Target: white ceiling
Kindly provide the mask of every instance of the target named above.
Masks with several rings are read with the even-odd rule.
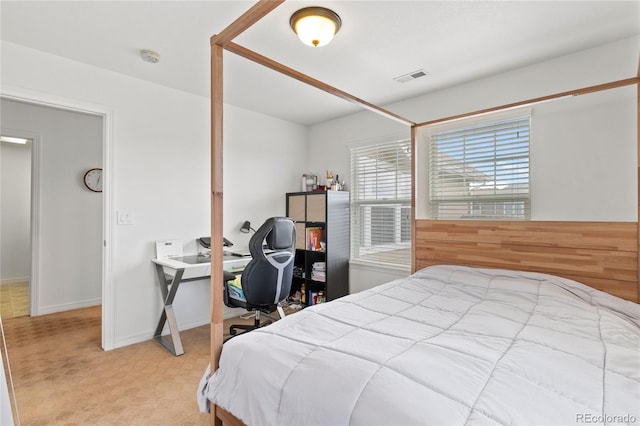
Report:
[[[628,1],[315,1],[289,0],[233,41],[239,44],[369,102],[382,106],[453,85],[616,40],[640,34],[640,1]],[[4,40],[202,96],[209,95],[209,40],[255,3],[250,1],[91,1],[2,1],[0,5],[0,37]],[[306,125],[359,111],[358,106],[336,98],[225,51],[225,102]],[[320,4],[339,13],[343,23],[342,28],[329,46],[313,49],[300,43],[288,25],[290,15],[301,7]],[[397,83],[393,78],[419,69],[427,70],[428,76],[406,83]],[[157,50],[162,58],[157,65],[140,60],[139,49]]]

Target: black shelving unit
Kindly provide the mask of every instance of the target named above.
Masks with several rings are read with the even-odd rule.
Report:
[[[324,191],[322,192],[295,192],[286,194],[286,206],[287,216],[293,219],[296,224],[296,249],[294,277],[292,287],[292,294],[304,288],[306,292],[323,292],[326,300],[333,300],[348,294],[349,290],[349,274],[348,270],[349,248],[349,193],[345,191]],[[323,262],[325,266],[325,280],[313,279],[312,273],[314,264]],[[321,230],[319,243],[309,245],[308,236],[313,229]]]

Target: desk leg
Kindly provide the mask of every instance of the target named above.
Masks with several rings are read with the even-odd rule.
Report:
[[[164,306],[163,311],[154,334],[154,339],[175,355],[178,356],[184,353],[180,337],[176,319],[172,304],[178,289],[184,270],[185,269],[177,269],[175,275],[171,281],[167,280],[162,266],[156,265],[157,272],[164,300]],[[162,331],[166,322],[170,332],[169,336],[162,336]]]

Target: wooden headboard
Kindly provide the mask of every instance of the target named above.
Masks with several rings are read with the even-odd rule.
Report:
[[[437,264],[453,264],[480,267],[512,269],[548,273],[569,278],[628,300],[639,302],[638,279],[638,222],[583,222],[527,221],[508,222],[498,221],[454,221],[417,219],[415,223],[415,270]]]

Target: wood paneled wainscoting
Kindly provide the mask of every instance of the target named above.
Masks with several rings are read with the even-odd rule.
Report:
[[[500,268],[549,273],[575,280],[628,300],[639,302],[638,273],[638,222],[575,222],[553,221],[457,221],[417,219],[415,225],[415,269],[437,264],[453,264],[492,268]]]

